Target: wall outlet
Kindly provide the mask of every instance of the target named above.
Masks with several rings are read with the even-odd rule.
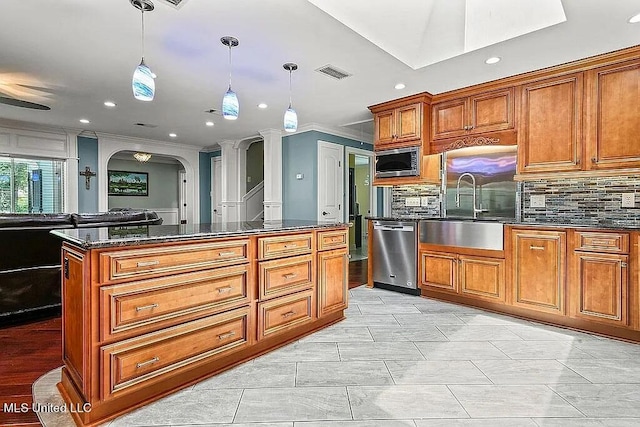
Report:
[[[421,201],[420,197],[409,197],[405,198],[405,206],[409,206],[418,207],[420,206]]]
[[[542,208],[546,206],[546,200],[545,195],[531,195],[530,198],[530,207],[533,208]]]
[[[626,208],[634,208],[635,206],[635,193],[622,193],[621,196],[621,207]]]
[[[428,206],[429,202],[429,197],[427,196],[423,196],[421,197],[420,198],[420,204],[423,208],[424,207]]]

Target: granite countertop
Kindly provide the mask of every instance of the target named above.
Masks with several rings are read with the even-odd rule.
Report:
[[[588,224],[563,223],[559,222],[544,222],[538,221],[534,222],[522,221],[518,221],[508,218],[479,218],[476,220],[469,218],[452,217],[448,218],[432,217],[410,217],[392,216],[388,217],[380,216],[366,216],[365,219],[372,220],[403,221],[415,221],[428,220],[443,221],[447,220],[456,221],[487,221],[504,223],[506,225],[522,227],[555,228],[570,228],[610,230],[626,230],[631,231],[636,230],[640,230],[640,218],[632,224],[619,224],[611,222],[602,221],[598,223]]]
[[[339,223],[323,223],[315,221],[297,220],[284,220],[271,222],[263,221],[233,222],[210,224],[156,225],[132,226],[119,226],[92,228],[62,229],[50,231],[51,233],[65,241],[85,249],[91,249],[121,246],[132,246],[140,244],[172,242],[209,238],[218,238],[244,236],[256,234],[289,231],[293,232],[321,228],[347,227],[347,224]]]

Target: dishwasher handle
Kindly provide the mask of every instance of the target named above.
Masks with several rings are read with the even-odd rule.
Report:
[[[374,224],[374,230],[391,231],[406,231],[413,232],[416,228],[412,225],[386,225]]]

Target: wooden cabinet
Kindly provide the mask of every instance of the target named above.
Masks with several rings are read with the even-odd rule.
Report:
[[[566,250],[566,231],[550,231],[522,230],[514,229],[512,233],[513,287],[513,305],[533,310],[557,314],[565,314]]]
[[[317,281],[318,295],[318,316],[321,317],[333,312],[342,310],[347,307],[348,301],[348,265],[347,232],[342,230],[343,236],[336,238],[335,233],[331,235],[335,243],[331,246],[332,250],[321,250],[327,246],[321,242],[325,240],[326,232],[320,232],[318,238],[319,242],[318,261],[318,277]],[[342,247],[334,249],[338,245]],[[338,244],[338,241],[343,242]]]
[[[428,148],[429,119],[431,98],[429,94],[423,93],[375,105],[368,107],[374,116],[374,150],[384,150],[412,146],[422,146],[425,154]]]
[[[575,231],[573,241],[572,266],[570,286],[571,304],[571,316],[596,322],[626,327],[630,324],[629,303],[629,235],[625,233],[585,232]]]
[[[473,135],[509,129],[513,129],[515,124],[514,114],[515,110],[514,91],[513,87],[489,92],[432,104],[432,140],[438,140],[469,135]]]
[[[553,78],[527,84],[521,87],[521,99],[520,118],[518,128],[518,173],[553,171],[574,171],[582,169],[583,144],[582,131],[583,73],[576,73],[565,76]]]
[[[63,370],[59,388],[65,401],[74,407],[90,404],[92,411],[71,414],[78,425],[98,425],[139,406],[295,340],[304,335],[341,320],[347,304],[347,228],[340,226],[324,226],[286,232],[259,230],[256,234],[229,238],[198,236],[199,240],[160,243],[140,241],[126,246],[88,247],[77,246],[77,240],[63,243]]]
[[[605,66],[589,70],[586,74],[586,84],[587,126],[586,130],[587,152],[587,168],[592,170],[623,168],[635,168],[640,167],[640,146],[637,142],[640,131],[640,103],[638,99],[640,92],[640,59]]]
[[[505,263],[504,259],[439,252],[420,251],[420,287],[424,289],[461,295],[477,299],[487,300],[501,303],[505,301]]]

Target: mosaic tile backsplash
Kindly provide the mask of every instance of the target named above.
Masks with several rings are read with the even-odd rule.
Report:
[[[440,216],[440,185],[425,184],[423,185],[414,185],[396,186],[392,187],[392,216],[400,218],[413,218],[417,217],[424,218]],[[427,197],[427,206],[405,206],[405,199],[408,197]]]
[[[517,216],[521,222],[528,223],[550,222],[566,224],[640,227],[640,176],[618,176],[614,177],[564,178],[553,180],[538,180],[517,183],[520,203],[517,210]],[[440,216],[440,186],[425,184],[427,185],[397,186],[392,187],[392,215],[399,218],[420,217],[424,218]],[[428,197],[428,206],[405,206],[406,197]],[[622,193],[635,193],[635,208],[622,207]],[[531,207],[531,195],[544,196],[544,207]]]
[[[617,177],[565,178],[554,180],[538,180],[521,183],[522,222],[551,222],[588,225],[605,225],[640,226],[640,176],[615,176]],[[635,193],[635,208],[622,207],[622,193]],[[531,195],[545,195],[545,207],[531,207]]]

